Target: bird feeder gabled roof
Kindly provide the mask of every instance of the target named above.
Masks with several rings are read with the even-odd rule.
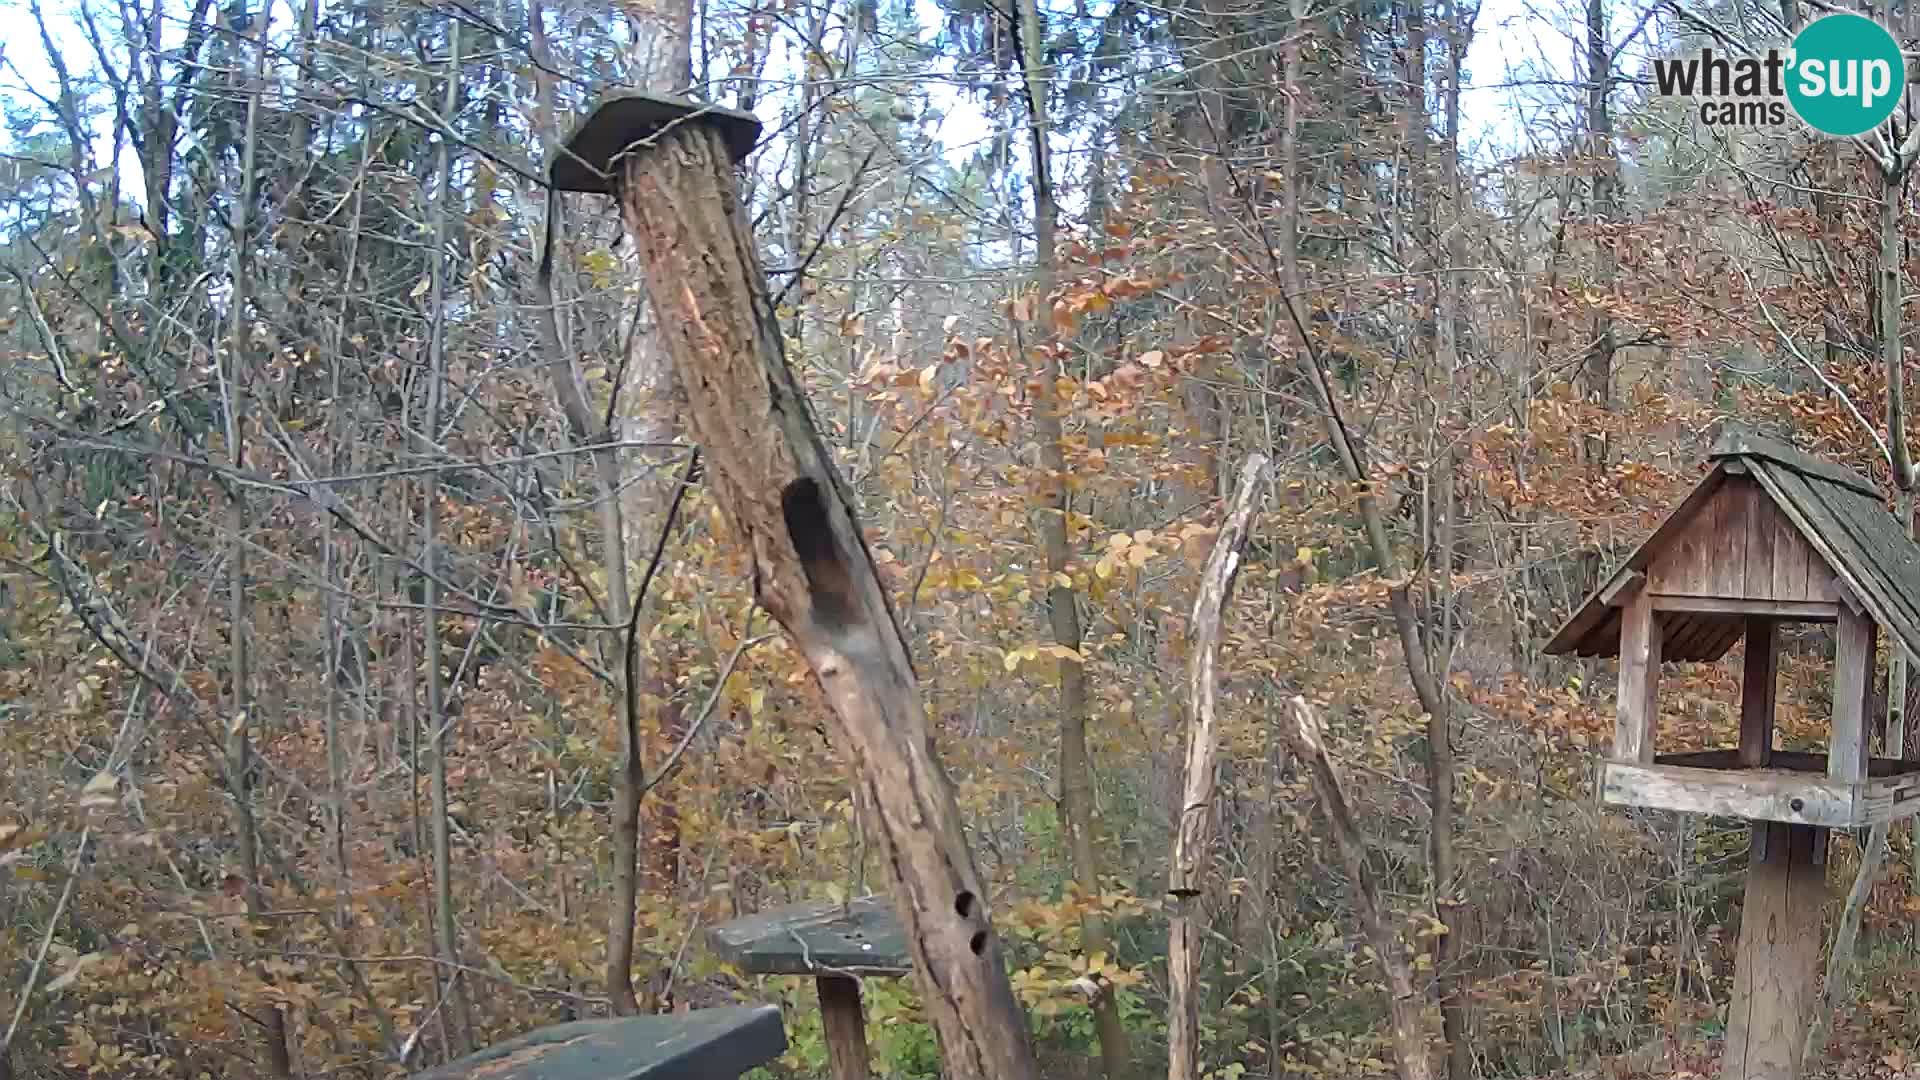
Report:
[[[1711,450],[1712,469],[1649,538],[1581,604],[1545,647],[1547,653],[1611,658],[1620,652],[1621,597],[1629,587],[1660,579],[1673,562],[1705,561],[1714,577],[1730,584],[1716,595],[1725,600],[1770,600],[1775,596],[1752,582],[1766,576],[1731,563],[1806,556],[1809,590],[1827,590],[1854,609],[1863,611],[1913,655],[1920,656],[1920,549],[1886,505],[1880,489],[1851,469],[1801,452],[1781,442],[1744,433],[1728,433]],[[1713,613],[1711,604],[1695,603],[1692,610],[1667,612],[1662,657],[1668,661],[1717,660],[1742,636],[1744,618],[1733,612]],[[1790,601],[1780,604],[1783,612],[1793,611]]]

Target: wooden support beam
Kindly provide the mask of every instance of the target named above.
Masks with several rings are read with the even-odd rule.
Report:
[[[1645,575],[1639,571],[1623,568],[1601,591],[1601,602],[1608,606],[1621,606],[1646,584]]]
[[[1652,594],[1654,611],[1757,616],[1794,621],[1824,622],[1837,620],[1841,605],[1823,601],[1802,601],[1678,595],[1658,592]]]
[[[820,1005],[831,1080],[871,1080],[862,996],[858,980],[844,975],[821,975],[815,981]]]
[[[1614,761],[1648,763],[1653,760],[1658,698],[1657,694],[1661,653],[1660,626],[1655,618],[1651,595],[1642,590],[1633,594],[1622,613],[1616,729],[1612,753]]]
[[[1865,616],[1867,611],[1866,606],[1859,593],[1844,577],[1835,576],[1835,589],[1841,601],[1842,605],[1856,615]]]
[[[1856,784],[1866,777],[1868,726],[1865,721],[1867,699],[1871,684],[1877,627],[1869,617],[1843,608],[1837,623],[1832,698],[1832,724],[1828,753],[1828,774],[1831,779]]]
[[[1823,850],[1828,830],[1812,826],[1755,821],[1730,1008],[1720,1080],[1801,1080],[1801,1050],[1817,1001],[1815,989],[1822,945],[1822,917],[1826,895]]]
[[[1746,619],[1740,731],[1739,760],[1741,767],[1754,768],[1767,766],[1772,752],[1777,681],[1777,628],[1774,619],[1762,616],[1750,616]]]

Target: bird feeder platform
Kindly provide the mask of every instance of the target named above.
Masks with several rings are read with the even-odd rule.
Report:
[[[550,1026],[497,1045],[421,1075],[417,1080],[732,1080],[779,1057],[786,1050],[787,1041],[779,1007],[771,1005],[701,1009],[677,1014],[580,1021]]]
[[[1657,755],[1652,764],[1604,761],[1599,790],[1603,803],[1833,828],[1862,828],[1910,817],[1920,810],[1920,762],[1877,757],[1869,759],[1867,779],[1857,782],[1838,781],[1827,776],[1828,760],[1825,754],[1772,751],[1766,767],[1754,768],[1742,764],[1738,750],[1717,750]]]
[[[833,1080],[869,1080],[868,1057],[860,979],[867,977],[900,977],[912,973],[913,964],[903,928],[890,903],[881,898],[869,897],[842,903],[813,903],[788,906],[741,918],[712,928],[707,936],[716,953],[748,975],[813,975],[818,993]]]

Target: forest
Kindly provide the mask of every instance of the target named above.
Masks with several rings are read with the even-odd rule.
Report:
[[[1702,52],[1757,57],[1850,0],[397,0],[6,0],[0,80],[0,1079],[404,1077],[551,1023],[777,1003],[788,1046],[755,1080],[828,1077],[832,1038],[811,978],[748,972],[713,947],[713,927],[790,904],[904,897],[910,843],[938,847],[971,883],[957,915],[992,927],[981,980],[1030,1042],[1030,1074],[1074,1080],[1705,1078],[1721,1068],[1753,845],[1745,819],[1605,805],[1595,775],[1616,745],[1626,663],[1547,651],[1557,630],[1708,473],[1716,439],[1745,431],[1853,470],[1911,536],[1917,483],[1904,384],[1920,99],[1848,138],[1823,135],[1778,102],[1714,105],[1663,92],[1657,66]],[[728,463],[783,437],[711,443],[712,384],[687,378],[682,280],[705,257],[646,234],[728,212],[752,240],[773,348],[791,368],[907,659],[910,726],[860,733],[813,644],[783,614]],[[1920,849],[1905,822],[1831,831],[1804,1076],[1920,1077]],[[548,171],[597,104],[633,92],[710,102],[760,122],[731,179],[684,206],[558,188]],[[965,1013],[919,953],[920,976],[861,980],[874,1077],[1020,1077],[966,1063]],[[1649,726],[1664,754],[1740,744],[1743,646],[1718,659],[1667,663]],[[1834,631],[1784,626],[1777,647],[1777,751],[1826,753],[1837,675]],[[1864,707],[1880,757],[1918,757],[1904,647],[1869,640]],[[944,814],[903,832],[872,737],[947,779]],[[1861,11],[1920,49],[1920,13],[1889,0]]]

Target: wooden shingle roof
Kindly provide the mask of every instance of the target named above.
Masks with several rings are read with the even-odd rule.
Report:
[[[1781,442],[1744,433],[1724,435],[1710,453],[1713,469],[1647,540],[1581,604],[1545,647],[1546,653],[1607,657],[1619,655],[1620,609],[1613,604],[1625,583],[1664,556],[1731,476],[1748,475],[1844,588],[1847,594],[1911,654],[1920,657],[1920,549],[1886,507],[1881,491],[1852,469],[1801,452]],[[1717,660],[1741,637],[1735,618],[1692,617],[1698,628],[1684,634],[1668,633],[1678,647],[1663,650],[1665,660]]]

